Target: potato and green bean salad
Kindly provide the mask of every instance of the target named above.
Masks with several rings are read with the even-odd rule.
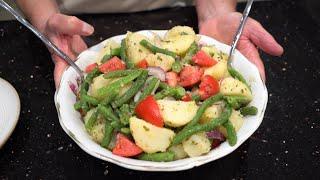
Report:
[[[166,162],[191,157],[202,156],[226,141],[232,146],[237,143],[237,132],[241,127],[244,121],[243,116],[256,115],[258,109],[248,105],[253,98],[250,87],[239,72],[234,69],[227,61],[227,55],[213,46],[199,44],[199,38],[191,27],[183,26],[176,26],[169,30],[164,37],[155,36],[150,38],[138,33],[128,32],[125,38],[119,43],[110,40],[105,43],[95,63],[88,65],[85,70],[87,74],[84,82],[80,85],[79,90],[74,108],[81,113],[86,130],[93,140],[111,151],[115,155],[149,161]]]

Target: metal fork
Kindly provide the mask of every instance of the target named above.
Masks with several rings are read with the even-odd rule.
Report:
[[[76,65],[74,61],[67,55],[50,41],[45,35],[40,32],[25,19],[20,13],[15,10],[3,0],[0,0],[0,6],[2,7],[15,17],[16,19],[30,30],[39,38],[40,38],[43,43],[47,45],[47,47],[51,48],[54,52],[56,54],[62,59],[66,62],[72,67],[73,67],[80,76],[82,82],[84,78],[84,74],[82,70],[80,69],[78,65]]]
[[[240,19],[240,23],[233,40],[231,46],[231,48],[229,52],[228,63],[228,65],[231,65],[233,55],[238,42],[241,35],[246,21],[250,12],[251,8],[252,5],[254,0],[248,0],[248,1],[242,15],[242,18]]]

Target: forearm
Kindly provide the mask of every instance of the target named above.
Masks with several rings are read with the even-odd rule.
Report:
[[[36,27],[41,31],[43,31],[45,27],[45,23],[51,15],[55,14],[55,13],[59,12],[59,10],[57,4],[55,0],[41,0],[41,2],[38,1],[40,0],[16,0],[16,1],[18,5],[25,15],[35,27]]]
[[[196,0],[196,9],[197,11],[199,24],[204,21],[211,18],[215,17],[215,16],[229,12],[234,12],[236,9],[237,0]]]

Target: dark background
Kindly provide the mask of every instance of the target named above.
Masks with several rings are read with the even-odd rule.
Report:
[[[15,21],[0,22],[0,76],[10,82],[18,91],[21,101],[21,112],[19,122],[13,134],[0,151],[0,179],[83,179],[93,177],[97,179],[165,179],[169,178],[222,179],[320,179],[320,89],[320,62],[319,58],[320,42],[320,29],[317,18],[317,6],[310,1],[283,1],[279,0],[272,2],[255,2],[251,16],[256,19],[283,45],[285,52],[282,57],[272,57],[262,53],[266,68],[269,97],[269,101],[264,120],[258,130],[242,145],[235,151],[228,156],[194,169],[180,172],[165,172],[159,173],[132,171],[92,157],[80,149],[64,132],[59,124],[53,98],[55,90],[53,80],[53,64],[45,47],[35,36]],[[96,27],[94,36],[86,40],[91,46],[111,36],[124,33],[128,30],[133,31],[144,29],[168,29],[175,25],[188,25],[197,29],[196,11],[193,7],[182,8],[164,9],[149,12],[126,14],[83,15],[79,17]],[[245,4],[240,4],[238,10],[243,10]]]

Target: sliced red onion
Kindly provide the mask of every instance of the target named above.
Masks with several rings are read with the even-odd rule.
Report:
[[[165,72],[162,68],[158,67],[148,67],[147,70],[148,70],[148,74],[156,77],[161,81],[165,81],[166,77]]]
[[[69,87],[74,94],[77,95],[78,90],[76,89],[78,89],[76,85],[73,83],[69,81],[68,80]]]
[[[134,97],[134,102],[138,102],[139,99],[142,93],[141,91],[138,91]]]
[[[209,139],[216,139],[222,141],[226,140],[225,139],[224,135],[219,131],[217,130],[213,130],[206,133],[206,134]]]

